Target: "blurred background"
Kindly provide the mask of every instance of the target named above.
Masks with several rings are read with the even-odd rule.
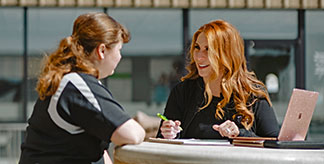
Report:
[[[324,10],[324,0],[0,0],[0,163],[17,163],[20,152],[20,144],[23,139],[27,121],[33,109],[37,96],[35,88],[43,56],[54,51],[61,39],[71,35],[73,22],[79,15],[88,12],[105,12],[127,27],[131,33],[132,39],[129,43],[124,45],[122,52],[123,58],[115,71],[114,75],[101,81],[112,91],[114,96],[131,116],[144,118],[154,116],[158,112],[163,112],[170,89],[178,82],[180,77],[185,74],[186,57],[193,33],[202,25],[216,19],[223,19],[233,24],[240,31],[245,43],[245,55],[247,59],[249,69],[255,72],[258,78],[267,85],[279,123],[283,120],[293,88],[300,88],[320,92],[307,137],[308,140],[324,139]]]

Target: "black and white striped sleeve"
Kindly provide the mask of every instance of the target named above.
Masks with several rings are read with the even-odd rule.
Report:
[[[111,96],[108,90],[101,85],[94,77],[84,74],[71,73],[66,75],[65,75],[61,82],[60,86],[56,93],[52,98],[57,99],[56,109],[52,110],[57,111],[57,115],[53,114],[54,118],[56,117],[57,121],[53,121],[60,127],[72,134],[76,134],[85,132],[97,137],[105,141],[109,141],[111,136],[115,130],[117,128],[131,118],[116,101]]]

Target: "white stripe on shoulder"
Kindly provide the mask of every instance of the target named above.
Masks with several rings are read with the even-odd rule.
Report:
[[[81,76],[76,73],[70,73],[66,75],[65,75],[63,79],[65,78],[69,81],[73,83],[75,87],[79,90],[84,97],[88,99],[88,100],[97,110],[101,111],[101,108],[97,100],[93,94],[89,87],[86,83],[81,77]]]
[[[61,95],[63,90],[67,84],[68,83],[68,79],[64,78],[61,81],[59,86],[57,90],[54,95],[53,94],[48,108],[49,115],[55,124],[61,128],[72,134],[76,134],[84,132],[84,130],[80,127],[73,125],[63,119],[58,113],[57,109],[57,105],[59,98]],[[68,114],[70,114],[69,111]]]
[[[57,109],[57,105],[59,98],[61,95],[68,82],[72,82],[78,89],[88,100],[90,102],[100,111],[101,110],[97,101],[89,88],[81,77],[76,73],[70,73],[66,75],[65,75],[61,81],[59,86],[55,94],[52,96],[48,109],[49,114],[54,123],[63,129],[72,134],[76,134],[84,132],[84,130],[80,127],[73,125],[66,121],[58,114]],[[65,111],[70,115],[70,111],[66,110]]]

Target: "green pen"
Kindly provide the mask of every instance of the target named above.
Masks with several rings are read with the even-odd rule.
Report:
[[[168,120],[166,117],[159,113],[157,113],[157,116],[163,120],[165,121],[169,121]],[[179,128],[181,132],[183,130],[180,126]]]

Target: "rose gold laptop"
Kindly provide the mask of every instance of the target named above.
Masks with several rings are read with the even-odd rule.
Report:
[[[318,92],[309,91],[300,89],[293,89],[288,106],[285,117],[280,130],[278,138],[251,137],[237,137],[233,138],[233,145],[238,146],[268,147],[273,148],[299,148],[324,149],[324,141],[304,141],[312,118],[313,112],[315,108],[318,96]]]
[[[279,133],[278,140],[281,141],[301,141],[305,140],[306,135],[312,118],[313,112],[315,108],[318,96],[319,93],[317,92],[305,90],[294,88],[288,106],[286,114]]]

